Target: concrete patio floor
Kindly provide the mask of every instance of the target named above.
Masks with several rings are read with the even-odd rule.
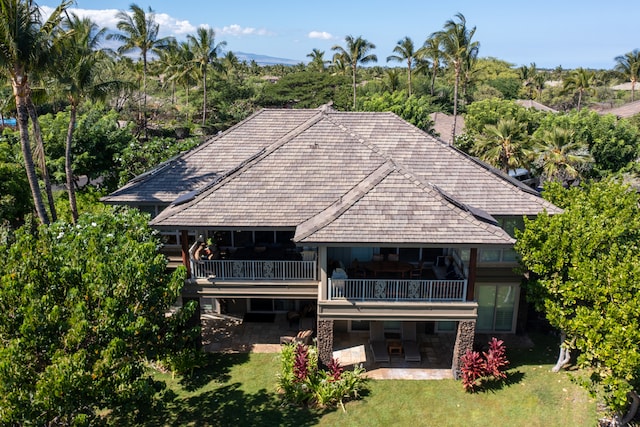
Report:
[[[354,333],[350,334],[337,332],[334,335],[334,356],[345,368],[361,363],[365,368],[367,377],[375,379],[412,379],[419,380],[452,378],[451,367],[451,360],[454,334],[418,334],[418,340],[422,358],[422,362],[406,362],[403,355],[391,355],[389,363],[374,363],[368,343],[368,333]],[[289,324],[284,314],[277,314],[273,322],[244,322],[238,317],[202,314],[202,338],[205,351],[225,353],[277,353],[281,352],[280,337],[295,335],[298,330],[298,323]]]

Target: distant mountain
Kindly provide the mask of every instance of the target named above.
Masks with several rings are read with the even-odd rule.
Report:
[[[257,64],[262,66],[267,65],[274,65],[281,64],[291,66],[296,65],[303,61],[281,58],[274,57],[263,55],[249,53],[239,52],[233,52],[236,56],[241,62],[245,60],[248,64],[253,60],[255,60]]]

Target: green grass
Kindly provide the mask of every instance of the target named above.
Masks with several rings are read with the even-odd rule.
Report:
[[[208,355],[208,366],[198,371],[190,378],[173,378],[169,375],[156,373],[155,377],[166,382],[169,390],[164,399],[164,405],[148,409],[146,418],[137,425],[179,426],[335,426],[554,426],[567,425],[596,426],[596,405],[583,389],[571,382],[568,373],[555,374],[550,372],[555,352],[555,344],[541,339],[535,349],[506,351],[512,365],[504,384],[490,386],[483,391],[473,394],[464,392],[461,383],[453,380],[423,381],[378,380],[367,382],[368,391],[362,400],[346,403],[346,413],[340,409],[314,410],[282,404],[275,390],[279,363],[277,354]],[[114,418],[109,420],[112,425],[133,425],[132,419]]]

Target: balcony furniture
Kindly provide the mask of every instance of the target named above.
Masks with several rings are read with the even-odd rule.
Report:
[[[390,359],[388,351],[384,334],[384,323],[377,321],[371,321],[370,324],[370,338],[369,342],[373,357],[375,363],[389,363]]]
[[[417,339],[416,326],[416,322],[402,322],[402,344],[404,348],[405,361],[410,362],[421,362],[421,356]]]
[[[401,355],[403,350],[402,341],[398,340],[389,340],[388,339],[387,344],[388,351],[390,355]]]
[[[415,267],[411,264],[406,262],[396,261],[373,261],[362,264],[366,270],[372,272],[373,276],[377,277],[382,274],[391,274],[395,275],[399,274],[403,278],[407,277],[411,271]]]
[[[424,270],[424,262],[425,261],[421,260],[416,268],[413,268],[409,273],[409,277],[413,279],[413,278],[417,279],[422,278],[422,277]]]

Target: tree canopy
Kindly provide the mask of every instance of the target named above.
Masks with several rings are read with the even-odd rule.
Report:
[[[635,393],[640,385],[640,355],[637,350],[640,345],[640,252],[637,243],[640,237],[640,198],[636,192],[616,181],[604,181],[564,190],[558,183],[545,188],[546,197],[564,209],[564,213],[552,216],[542,212],[534,220],[525,220],[525,230],[517,234],[516,249],[521,257],[522,266],[529,276],[525,287],[528,299],[546,316],[551,325],[562,331],[568,337],[564,345],[579,351],[578,363],[591,369],[592,374],[584,381],[591,391],[602,394],[609,407],[618,412],[627,409],[629,393]]]
[[[103,215],[81,215],[76,226],[62,221],[39,227],[31,222],[12,233],[2,233],[0,250],[0,350],[0,425],[90,425],[100,409],[135,411],[141,405],[148,405],[152,396],[162,387],[146,375],[145,362],[162,360],[169,354],[180,354],[193,348],[193,332],[185,329],[189,308],[167,318],[166,312],[178,297],[186,272],[182,267],[170,276],[165,273],[166,259],[156,251],[159,243],[156,233],[147,226],[148,216],[133,210],[113,210]]]

